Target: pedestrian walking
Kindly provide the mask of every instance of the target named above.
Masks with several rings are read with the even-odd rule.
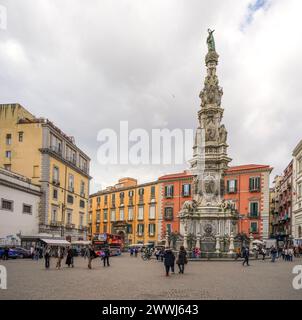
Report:
[[[89,244],[87,256],[88,258],[88,268],[91,269],[92,269],[92,260],[97,257],[97,255],[94,250],[92,246],[90,245]]]
[[[294,255],[294,251],[292,247],[289,248],[289,254],[288,252],[289,257],[289,261],[291,261],[292,263]]]
[[[164,260],[165,250],[162,248],[160,251],[160,259],[162,263]]]
[[[72,248],[68,247],[67,250],[66,262],[64,262],[68,265],[69,269],[71,265],[73,269],[74,266],[73,259],[73,252]]]
[[[175,257],[171,249],[169,248],[165,250],[164,257],[164,264],[166,272],[166,276],[169,276],[170,267],[172,269],[173,266],[175,261]]]
[[[64,256],[63,248],[59,247],[58,246],[57,255],[57,261],[56,268],[58,271],[61,267],[61,262]]]
[[[138,249],[139,248],[135,247],[134,252],[136,259],[138,255]]]
[[[183,245],[182,247],[181,245],[180,249],[176,263],[177,264],[179,269],[179,273],[184,274],[184,267],[187,262],[187,253]]]
[[[246,263],[248,267],[249,265],[249,256],[250,254],[249,249],[250,248],[247,247],[243,248],[243,256],[244,260],[243,263],[243,267]]]
[[[44,255],[45,263],[45,268],[48,269],[49,269],[50,265],[50,259],[51,255],[50,252],[50,248],[48,247],[46,247]]]
[[[275,262],[275,261],[277,254],[277,250],[274,245],[273,247],[272,245],[271,251],[270,251],[272,259],[271,262]]]
[[[108,268],[110,266],[109,262],[110,254],[110,250],[108,246],[106,248],[105,246],[103,260],[104,268],[106,265],[106,261],[107,263]]]

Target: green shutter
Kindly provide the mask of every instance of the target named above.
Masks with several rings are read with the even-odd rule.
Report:
[[[230,182],[231,181],[227,180],[227,193],[230,193]]]
[[[237,180],[235,180],[235,193],[237,193]]]

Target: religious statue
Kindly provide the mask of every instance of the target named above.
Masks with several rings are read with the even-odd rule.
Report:
[[[213,34],[215,30],[208,29],[208,32],[209,34],[207,39],[208,51],[216,51],[215,48],[215,43]]]
[[[215,125],[213,121],[213,118],[209,118],[207,122],[206,131],[206,141],[215,141],[216,137],[216,129]]]
[[[219,129],[219,142],[222,143],[226,143],[227,139],[227,132],[224,125],[221,125]]]

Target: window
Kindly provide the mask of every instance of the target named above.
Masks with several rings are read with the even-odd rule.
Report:
[[[81,208],[85,208],[85,201],[84,200],[80,200],[80,206]]]
[[[258,211],[258,206],[259,206],[258,202],[250,202],[250,216],[253,217],[258,217],[259,212]]]
[[[96,233],[100,233],[100,225],[96,225]]]
[[[165,186],[165,197],[168,198],[172,198],[174,194],[174,186],[172,185],[169,185]]]
[[[129,207],[128,210],[128,220],[131,221],[133,220],[133,207]]]
[[[149,224],[148,228],[149,226],[149,234],[150,236],[154,236],[155,234],[155,229],[156,225],[154,224]]]
[[[101,198],[99,197],[97,197],[97,204],[100,204],[101,200]]]
[[[67,201],[69,204],[73,204],[73,196],[71,195],[67,195]]]
[[[108,203],[108,197],[109,196],[105,195],[104,200],[104,204],[107,205]]]
[[[108,209],[104,209],[103,211],[104,217],[104,221],[105,223],[108,219]]]
[[[173,207],[166,207],[164,213],[164,219],[167,220],[173,220]]]
[[[57,209],[53,208],[52,210],[51,217],[51,222],[56,222],[57,218]]]
[[[18,138],[19,142],[23,142],[23,132],[18,132]]]
[[[7,134],[6,137],[6,145],[11,145],[12,141],[12,135],[11,134]]]
[[[85,182],[81,180],[80,191],[80,195],[83,197],[85,197]]]
[[[251,234],[252,233],[258,233],[258,223],[256,222],[251,222],[250,227]]]
[[[155,199],[155,186],[151,186],[151,199]]]
[[[260,190],[260,177],[254,177],[249,179],[249,191],[252,192],[259,192]]]
[[[138,236],[142,236],[144,233],[144,224],[138,224],[137,226],[137,230]]]
[[[126,233],[128,234],[132,234],[132,225],[128,224],[126,229]]]
[[[73,212],[69,211],[67,213],[67,224],[70,224],[68,225],[72,224],[72,213]]]
[[[106,233],[107,233],[107,225],[104,225],[103,228],[103,232]]]
[[[117,221],[116,220],[116,214],[115,210],[111,210],[111,222]]]
[[[70,192],[74,192],[74,176],[71,174],[69,174],[68,183],[68,189]]]
[[[58,189],[55,189],[54,187],[53,192],[53,199],[56,200],[58,199]]]
[[[83,227],[84,223],[84,213],[80,213],[79,222],[79,226],[82,227]]]
[[[1,201],[1,208],[4,210],[13,211],[13,201],[9,200],[3,199]]]
[[[128,193],[128,194],[131,199],[134,195],[134,191],[132,190],[131,189]]]
[[[81,156],[79,158],[79,162],[81,163],[79,163],[81,170],[82,170],[87,173],[88,171],[88,169],[87,160],[85,159]]]
[[[141,196],[145,195],[144,194],[144,188],[140,188],[138,191],[138,194]]]
[[[8,171],[11,171],[11,164],[4,164],[4,169]]]
[[[100,221],[100,210],[96,210],[96,222],[99,223]]]
[[[191,184],[183,184],[182,187],[182,196],[185,197],[189,197],[191,194]]]
[[[120,212],[119,219],[120,221],[124,221],[124,209],[120,209],[120,210],[119,214]]]
[[[112,206],[115,206],[115,194],[112,194],[112,198],[111,196],[112,202]]]
[[[227,180],[227,193],[237,193],[237,180],[233,179],[235,180]]]
[[[139,206],[138,209],[138,220],[144,220],[144,207],[143,206]]]
[[[156,217],[156,206],[154,205],[150,205],[149,210],[149,219],[155,219]]]
[[[5,157],[9,159],[11,159],[11,151],[6,151],[5,153]]]
[[[59,184],[59,168],[55,166],[53,168],[53,183],[57,184],[58,182]]]
[[[68,146],[66,146],[66,157],[67,161],[68,161],[75,165],[76,163],[76,151],[75,151],[71,148]]]
[[[52,133],[50,136],[50,144],[51,150],[61,155],[62,153],[62,141],[54,135]]]
[[[124,192],[122,192],[119,194],[120,198],[120,204],[124,204]]]

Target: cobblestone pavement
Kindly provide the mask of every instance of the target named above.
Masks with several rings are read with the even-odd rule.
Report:
[[[68,269],[65,264],[61,270],[55,270],[55,259],[51,259],[51,270],[44,270],[44,261],[20,260],[0,261],[0,264],[7,266],[8,280],[8,290],[0,290],[0,299],[302,299],[302,290],[293,290],[292,281],[295,275],[291,271],[296,264],[302,265],[302,259],[298,259],[293,262],[278,261],[274,264],[269,261],[252,261],[250,267],[243,267],[240,261],[236,262],[190,262],[186,267],[185,274],[181,275],[177,272],[169,277],[165,277],[163,264],[155,260],[147,261],[124,254],[123,256],[111,258],[111,266],[104,268],[100,263],[100,259],[93,260],[93,270],[87,269],[87,262],[82,258],[75,258],[75,268]]]

